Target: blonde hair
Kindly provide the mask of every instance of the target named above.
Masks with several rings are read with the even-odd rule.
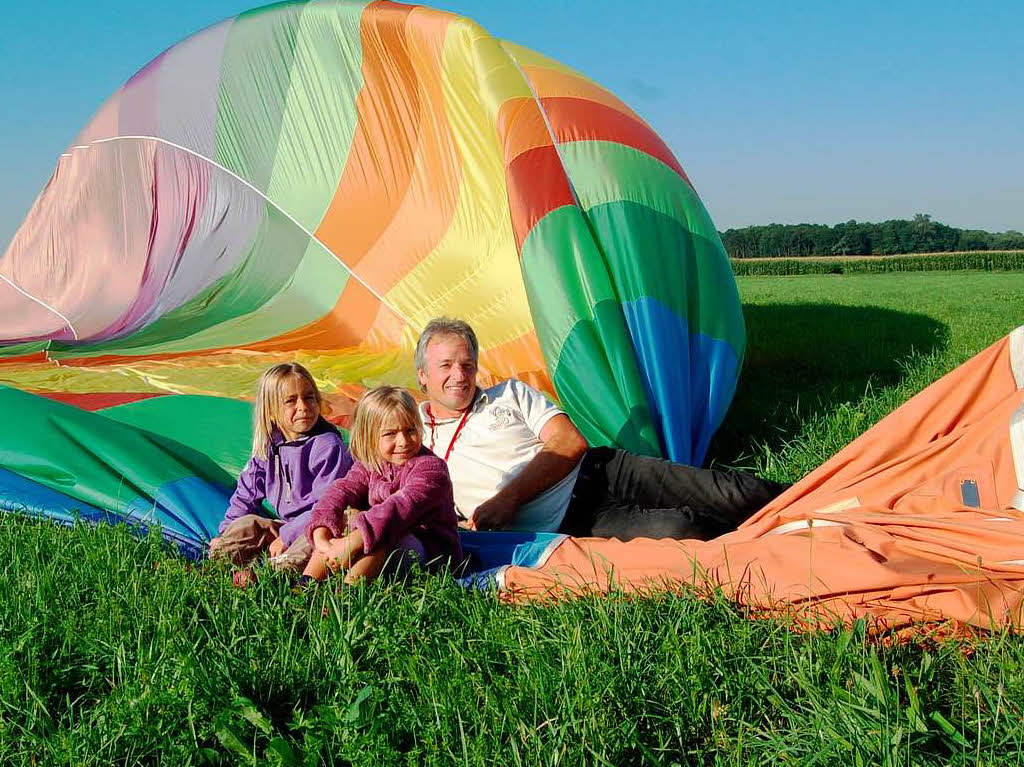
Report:
[[[380,432],[386,418],[396,413],[408,424],[413,425],[420,434],[423,430],[422,422],[416,402],[405,388],[390,386],[381,386],[365,392],[357,404],[349,445],[352,456],[374,471],[379,473],[383,470],[384,461],[378,453],[378,447]]]
[[[300,364],[292,362],[274,365],[264,372],[259,381],[253,417],[253,439],[252,454],[266,460],[274,427],[280,428],[278,418],[284,402],[281,392],[283,383],[290,377],[296,376],[304,380],[312,387],[321,411],[323,406],[322,396],[313,378],[307,369]]]

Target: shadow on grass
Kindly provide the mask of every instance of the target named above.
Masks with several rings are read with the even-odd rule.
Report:
[[[907,363],[914,357],[947,347],[948,327],[927,316],[874,307],[856,307],[821,304],[744,305],[748,337],[746,358],[734,400],[723,424],[711,443],[708,459],[728,465],[741,465],[758,443],[777,449],[792,438],[802,423],[813,413],[826,413],[842,403],[860,400],[868,388],[896,384],[906,373]]]

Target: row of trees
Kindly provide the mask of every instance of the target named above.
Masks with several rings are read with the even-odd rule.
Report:
[[[933,220],[929,214],[916,214],[913,220],[892,220],[876,223],[850,221],[832,226],[808,224],[791,225],[773,224],[733,229],[720,233],[728,255],[736,258],[795,256],[863,255],[886,255],[935,252],[1024,250],[1024,234],[1015,230],[999,233],[954,228]]]

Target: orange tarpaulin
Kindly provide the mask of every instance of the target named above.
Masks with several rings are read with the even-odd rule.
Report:
[[[503,586],[517,597],[614,589],[630,592],[688,586],[721,588],[727,596],[758,612],[789,613],[808,626],[829,626],[867,616],[887,628],[901,628],[918,621],[953,621],[984,628],[1020,625],[1024,577],[1024,333],[1022,326],[921,392],[751,518],[736,531],[712,541],[566,539],[538,568],[511,567],[503,573]]]

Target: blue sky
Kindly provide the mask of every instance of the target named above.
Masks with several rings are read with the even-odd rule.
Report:
[[[850,219],[881,220],[925,212],[953,226],[993,230],[1024,229],[1024,52],[1020,43],[1024,6],[1019,0],[996,2],[773,2],[634,0],[630,2],[546,0],[438,0],[437,6],[470,16],[495,35],[534,48],[584,72],[626,100],[659,132],[683,165],[720,229],[759,223],[834,223]],[[53,169],[57,156],[113,90],[162,50],[199,29],[255,5],[241,0],[94,0],[88,3],[53,0],[43,3],[11,2],[4,10],[4,32],[0,37],[0,180],[0,254]]]

